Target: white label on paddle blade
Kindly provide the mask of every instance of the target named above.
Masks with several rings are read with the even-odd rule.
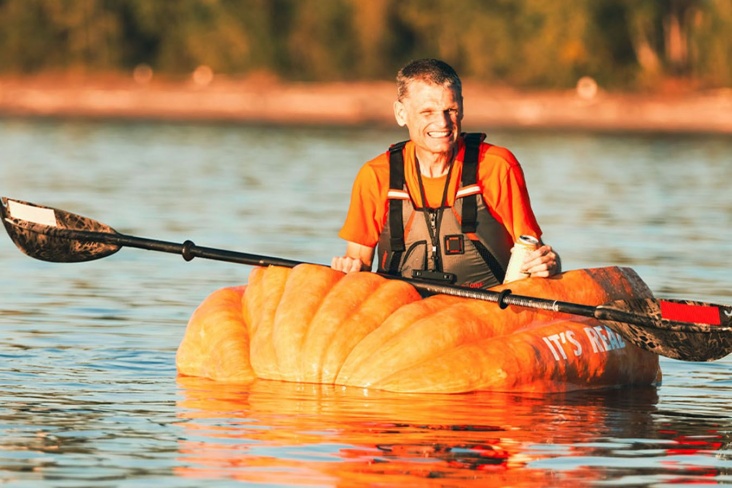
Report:
[[[56,227],[57,225],[54,210],[49,208],[44,208],[28,205],[12,200],[8,200],[8,205],[10,216],[17,219],[48,226]]]

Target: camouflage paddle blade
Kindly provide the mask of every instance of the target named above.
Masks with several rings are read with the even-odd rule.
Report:
[[[3,223],[11,239],[22,252],[36,259],[52,262],[83,262],[103,258],[118,251],[120,246],[95,240],[86,240],[74,235],[74,231],[79,231],[112,234],[117,234],[111,227],[75,214],[52,208],[3,197],[0,207]]]
[[[673,300],[639,299],[638,300],[620,301],[598,308],[603,310],[603,320],[622,333],[624,337],[640,347],[670,358],[688,361],[711,361],[720,359],[732,353],[732,307],[692,301]],[[647,323],[640,325],[613,320],[613,309],[648,317]]]

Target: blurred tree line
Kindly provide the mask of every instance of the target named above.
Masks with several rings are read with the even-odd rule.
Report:
[[[157,75],[177,76],[188,73],[201,64],[211,67],[215,73],[236,76],[263,72],[288,80],[317,81],[393,79],[396,70],[408,60],[420,57],[439,57],[451,63],[466,78],[520,87],[557,88],[574,86],[579,76],[593,76],[602,86],[619,89],[641,88],[672,77],[702,87],[732,86],[732,0],[253,0],[0,0],[0,75],[77,72],[86,74],[128,72],[140,64],[150,65]]]

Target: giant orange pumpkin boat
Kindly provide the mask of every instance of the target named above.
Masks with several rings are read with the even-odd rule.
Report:
[[[622,337],[594,319],[547,311],[511,307],[503,310],[493,303],[444,295],[423,298],[410,284],[371,273],[344,274],[322,266],[303,264],[290,268],[272,266],[253,270],[248,285],[219,289],[206,298],[192,316],[177,354],[177,365],[180,375],[203,377],[218,381],[246,383],[261,379],[329,384],[403,392],[457,393],[481,390],[549,392],[631,385],[649,385],[660,381],[658,356],[624,341]],[[630,298],[649,298],[653,295],[643,281],[629,268],[612,267],[569,271],[550,279],[526,279],[509,285],[514,293],[594,305]]]

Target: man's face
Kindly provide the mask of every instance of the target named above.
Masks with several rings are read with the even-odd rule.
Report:
[[[425,152],[441,154],[451,153],[454,145],[461,131],[461,122],[463,115],[462,97],[454,88],[427,83],[422,81],[413,81],[409,86],[407,96],[401,101],[395,102],[394,106],[395,118],[400,126],[407,126],[411,140],[416,144],[418,152]]]

